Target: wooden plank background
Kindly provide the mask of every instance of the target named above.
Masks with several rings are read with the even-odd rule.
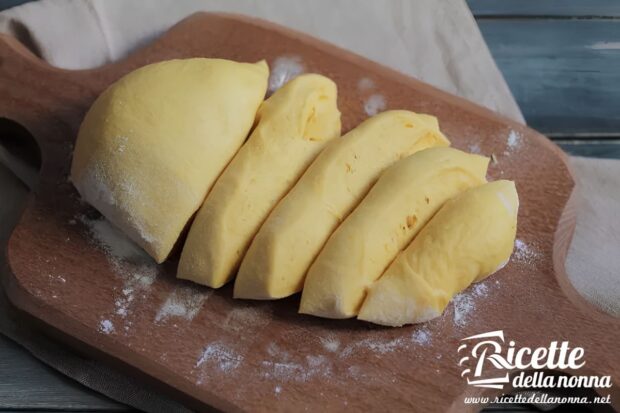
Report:
[[[42,411],[40,410],[84,411],[127,412],[128,408],[82,386],[78,385],[72,380],[61,375],[31,356],[15,343],[0,335],[0,411],[31,410]]]
[[[577,19],[573,20],[539,19],[485,19],[479,20],[480,29],[490,46],[497,64],[504,75],[529,125],[551,137],[584,136],[620,136],[620,20]]]
[[[620,1],[616,0],[467,0],[468,5],[477,18],[483,17],[496,16],[502,17],[507,16],[514,17],[518,16],[529,17],[590,17],[607,18],[620,17]]]
[[[523,112],[528,124],[551,138],[571,155],[620,159],[620,0],[467,0],[489,48]]]

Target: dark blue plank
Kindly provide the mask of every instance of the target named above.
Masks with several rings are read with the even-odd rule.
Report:
[[[620,1],[616,0],[466,0],[469,6],[476,17],[499,16],[531,16],[535,17],[544,16],[551,16],[562,17],[575,16],[588,17],[592,16],[609,18],[620,17]]]
[[[0,11],[16,6],[32,1],[33,0],[0,0]]]
[[[503,73],[529,124],[547,134],[559,136],[584,134],[620,136],[620,20],[598,20],[496,19],[479,21],[480,28],[500,69]]]
[[[620,140],[604,140],[600,141],[583,139],[577,140],[570,140],[564,139],[555,141],[564,151],[571,155],[600,158],[620,159]]]

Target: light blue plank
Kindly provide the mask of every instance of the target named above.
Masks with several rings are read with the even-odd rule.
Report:
[[[508,20],[504,19],[479,21],[480,28],[500,69],[503,73],[529,124],[547,134],[564,136],[584,134],[620,136],[620,21],[521,19]]]
[[[615,17],[620,17],[620,1],[616,0],[466,0],[476,17],[497,16],[554,16],[559,17],[578,16]]]
[[[570,155],[590,157],[614,159],[620,159],[620,140],[591,140],[585,139],[573,140],[564,139],[555,141],[560,147]]]

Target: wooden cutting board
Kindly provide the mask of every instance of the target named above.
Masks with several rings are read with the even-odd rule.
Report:
[[[540,134],[478,106],[311,37],[266,22],[238,16],[201,13],[184,20],[151,45],[120,62],[89,71],[65,71],[48,66],[11,38],[0,36],[0,116],[21,123],[39,143],[43,160],[39,188],[33,193],[10,240],[7,253],[10,268],[3,278],[11,302],[50,332],[79,350],[106,360],[202,411],[209,408],[249,411],[300,411],[312,405],[327,411],[451,411],[476,410],[482,406],[463,406],[465,395],[500,393],[468,386],[458,365],[460,340],[471,335],[500,329],[520,346],[547,346],[552,340],[566,340],[585,349],[587,366],[578,372],[611,375],[617,385],[620,378],[619,321],[594,309],[578,295],[566,278],[564,260],[574,227],[573,180],[563,152]],[[402,328],[380,328],[356,321],[325,320],[296,314],[299,296],[276,302],[234,301],[230,286],[216,291],[174,279],[177,257],[159,267],[148,261],[136,262],[126,259],[128,246],[110,245],[111,231],[92,208],[82,203],[67,179],[73,144],[81,119],[97,95],[119,77],[143,65],[166,59],[199,56],[255,61],[266,58],[272,66],[287,62],[332,78],[338,85],[344,132],[358,124],[374,108],[405,109],[437,115],[442,129],[457,148],[496,156],[489,173],[490,177],[515,179],[521,200],[516,251],[508,265],[496,275],[462,293],[440,318],[422,325]]]

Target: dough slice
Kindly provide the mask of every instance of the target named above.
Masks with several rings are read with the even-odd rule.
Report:
[[[301,291],[306,273],[310,265],[332,232],[361,200],[384,169],[399,159],[431,146],[448,146],[449,142],[438,129],[436,121],[432,117],[401,110],[384,112],[368,119],[341,138],[330,143],[310,166],[290,192],[270,214],[253,241],[241,265],[235,284],[234,298],[267,299],[282,298]]]
[[[258,123],[247,142],[239,151],[213,187],[193,222],[181,256],[177,277],[189,280],[215,288],[219,288],[231,279],[250,243],[262,223],[276,204],[290,189],[312,161],[330,140],[340,136],[340,113],[337,107],[337,89],[335,83],[323,76],[310,74],[300,76],[289,82],[263,103],[258,111]]]
[[[515,241],[518,206],[518,196],[513,182],[501,180],[474,188],[447,202],[423,229],[408,247],[394,261],[379,280],[372,284],[357,318],[383,325],[396,326],[427,321],[440,315],[454,295],[465,289],[473,282],[480,281],[497,270],[511,255]]]
[[[200,206],[212,185],[246,138],[267,88],[268,68],[264,61],[255,64],[241,63],[218,59],[195,58],[160,62],[143,67],[121,78],[98,97],[86,115],[78,133],[71,170],[71,178],[82,198],[92,205],[144,249],[159,263],[166,259],[188,221]]]
[[[386,170],[364,199],[331,236],[308,271],[301,298],[300,312],[330,318],[347,318],[356,316],[365,296],[367,288],[378,279],[397,254],[406,247],[420,230],[446,201],[468,189],[485,183],[489,158],[470,154],[451,148],[443,147],[423,150],[397,162]]]

